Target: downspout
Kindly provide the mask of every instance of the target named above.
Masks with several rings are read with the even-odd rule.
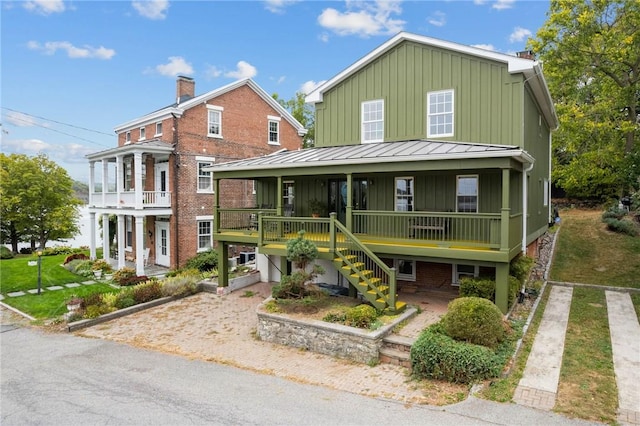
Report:
[[[522,182],[523,192],[523,205],[522,228],[522,245],[521,250],[523,254],[526,254],[527,227],[528,205],[528,195],[527,174],[534,168],[534,164],[532,161],[526,169],[523,169],[523,178]]]

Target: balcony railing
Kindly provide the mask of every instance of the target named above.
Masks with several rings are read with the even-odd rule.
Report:
[[[104,193],[104,200],[102,192],[95,192],[91,194],[92,198],[92,205],[96,207],[129,208],[144,208],[171,207],[171,192],[163,191],[142,191],[142,203],[139,207],[136,202],[136,191],[127,191],[125,192],[108,192]]]
[[[268,216],[275,216],[278,212],[274,209],[260,209],[238,208],[227,208],[223,209],[218,209],[218,217],[216,221],[216,227],[221,232],[230,232],[237,231],[250,233],[258,230],[258,221],[259,215]]]

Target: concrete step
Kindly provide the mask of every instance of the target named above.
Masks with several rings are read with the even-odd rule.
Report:
[[[382,347],[379,352],[379,359],[381,363],[385,363],[389,364],[398,365],[407,368],[411,369],[411,362],[410,357],[408,352],[401,351],[394,349],[390,348]]]
[[[415,340],[414,338],[392,334],[393,335],[386,336],[383,340],[382,347],[396,350],[408,353],[410,353],[410,349]]]

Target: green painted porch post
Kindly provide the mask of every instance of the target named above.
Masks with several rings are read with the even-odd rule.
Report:
[[[348,173],[346,176],[347,180],[347,195],[346,218],[346,222],[345,227],[351,232],[353,232],[352,224],[353,220],[352,214],[353,214],[353,184],[352,174]]]
[[[228,287],[229,283],[228,281],[229,275],[228,247],[227,243],[223,241],[219,241],[217,246],[218,260],[218,287]]]
[[[506,315],[508,308],[509,279],[509,263],[496,263],[496,280],[495,303],[500,310]]]
[[[510,210],[510,169],[502,169],[502,200],[501,217],[500,250],[503,251],[509,252],[510,248],[509,246]]]
[[[283,181],[281,176],[277,176],[277,200],[276,202],[277,216],[283,216]]]
[[[330,240],[329,242],[331,251],[335,251],[337,247],[336,246],[336,230],[335,223],[337,215],[337,213],[331,211],[330,216],[330,225],[329,229],[330,233]]]
[[[214,204],[213,208],[214,224],[214,233],[219,233],[220,227],[220,214],[219,210],[220,204],[219,206],[220,196],[220,179],[214,179]]]

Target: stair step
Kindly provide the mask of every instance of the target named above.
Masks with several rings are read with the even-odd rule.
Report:
[[[374,289],[369,290],[366,292],[370,294],[373,296],[377,295],[381,293],[382,294],[387,295],[389,290],[389,287],[384,285],[380,285],[382,286],[377,286],[377,291]],[[369,280],[371,281],[375,280],[373,279]]]
[[[351,274],[351,277],[355,278],[360,277],[369,277],[373,275],[373,271],[369,270],[362,270],[358,273]]]
[[[344,260],[347,260],[351,262],[356,259],[357,259],[357,256],[355,255],[345,255],[344,258]],[[341,257],[337,257],[333,260],[337,262],[341,262],[343,261],[343,258]]]
[[[401,366],[407,368],[411,368],[411,362],[410,355],[405,352],[383,347],[379,351],[379,358],[380,362],[385,363]]]
[[[392,349],[403,352],[410,353],[411,346],[412,346],[416,339],[404,336],[393,334],[384,337],[382,347],[385,348]]]

